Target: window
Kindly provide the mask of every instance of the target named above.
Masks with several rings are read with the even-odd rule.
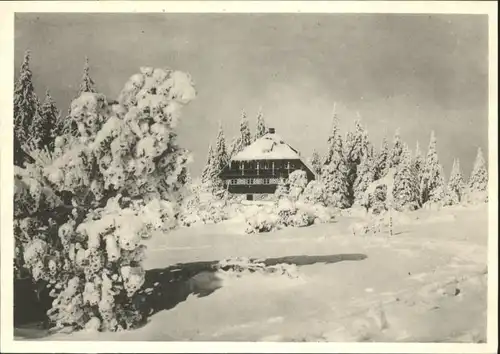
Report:
[[[270,179],[268,178],[264,178],[263,180],[263,184],[270,184]]]
[[[251,185],[252,183],[253,185],[254,181],[252,178],[250,178],[246,180],[247,184]]]
[[[239,183],[238,182],[237,179],[231,179],[230,183],[234,185]]]

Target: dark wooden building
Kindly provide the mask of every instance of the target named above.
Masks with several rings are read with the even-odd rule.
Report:
[[[270,128],[268,133],[251,144],[242,151],[236,154],[219,174],[225,183],[226,187],[230,193],[239,194],[247,194],[251,200],[251,194],[270,194],[274,193],[280,180],[288,178],[289,174],[297,170],[302,170],[306,172],[309,181],[315,179],[315,175],[312,168],[300,157],[300,153],[282,140],[280,136],[276,134],[273,128]]]

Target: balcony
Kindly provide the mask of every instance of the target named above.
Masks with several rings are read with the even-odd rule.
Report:
[[[246,177],[251,178],[249,177],[257,178],[261,177],[278,178],[280,177],[287,178],[289,173],[293,172],[295,169],[286,170],[288,169],[274,169],[274,171],[270,169],[248,169],[240,170],[232,169],[224,171],[221,175],[222,178],[227,179],[233,177]]]

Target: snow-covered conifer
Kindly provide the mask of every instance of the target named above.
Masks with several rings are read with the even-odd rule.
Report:
[[[91,77],[90,74],[90,67],[88,57],[85,57],[85,60],[83,74],[79,89],[78,95],[79,95],[84,92],[94,93],[98,92],[97,91],[95,87],[95,83]]]
[[[320,156],[316,150],[313,150],[313,152],[310,159],[310,163],[314,171],[313,172],[318,176],[321,174],[322,164]]]
[[[396,209],[401,210],[414,210],[418,208],[420,196],[419,193],[419,187],[416,172],[411,158],[411,154],[407,146],[403,144],[401,155],[394,177],[393,196]]]
[[[35,116],[33,120],[32,129],[31,133],[33,138],[33,147],[40,149],[46,147],[51,151],[54,149],[54,140],[58,132],[57,129],[57,124],[59,117],[59,112],[48,90],[47,89],[44,103],[42,105],[39,112]]]
[[[481,149],[479,146],[471,174],[468,183],[470,190],[476,192],[480,192],[487,191],[488,187],[488,172],[486,166],[485,160]]]
[[[327,145],[327,151],[325,156],[323,160],[323,164],[326,165],[330,164],[332,160],[335,153],[336,148],[338,148],[336,145],[338,144],[338,140],[341,139],[338,126],[339,124],[338,116],[335,109],[335,105],[334,108],[332,120],[332,127],[330,135],[328,136]]]
[[[420,181],[422,171],[424,167],[425,163],[425,161],[422,155],[419,142],[417,140],[415,150],[413,157],[413,164],[417,175]]]
[[[400,132],[398,128],[395,133],[393,143],[393,147],[390,153],[389,163],[389,167],[396,167],[400,164],[401,157],[403,150],[403,142],[401,141]]]
[[[230,145],[228,149],[228,158],[232,158],[235,155],[240,152],[252,143],[252,139],[248,119],[245,111],[243,111],[240,122],[240,128],[239,135],[232,140]]]
[[[241,151],[252,143],[252,139],[249,124],[249,122],[245,111],[243,111],[240,123],[240,127],[241,147]]]
[[[421,203],[422,205],[427,202],[431,202],[433,203],[442,201],[445,191],[445,183],[443,169],[439,161],[436,146],[436,137],[434,131],[432,131],[428,150],[421,178],[420,185]]]
[[[227,152],[228,156],[228,160],[229,160],[236,154],[240,151],[241,144],[241,140],[240,136],[239,136],[232,138],[231,142],[228,147]]]
[[[328,149],[321,172],[321,180],[325,187],[325,192],[328,205],[340,208],[345,208],[349,206],[349,201],[347,173],[347,168],[344,157],[343,150],[343,144],[342,139],[338,130],[338,119],[336,114],[334,114],[332,127],[332,131],[328,139]]]
[[[70,326],[79,329],[91,327],[95,330],[117,330],[135,327],[141,316],[133,300],[134,295],[144,284],[145,272],[141,265],[145,255],[145,247],[140,240],[150,237],[154,231],[165,232],[177,224],[178,209],[187,175],[188,152],[178,146],[175,128],[182,107],[194,98],[196,93],[189,75],[178,71],[147,68],[141,68],[141,72],[131,77],[121,92],[117,103],[110,108],[104,95],[84,91],[72,102],[70,115],[78,128],[75,135],[65,134],[56,144],[60,150],[50,164],[35,172],[26,170],[17,173],[18,187],[15,191],[15,210],[16,236],[23,236],[24,266],[31,271],[34,281],[43,280],[53,285],[51,294],[55,299],[48,313],[49,318],[57,327]],[[30,202],[27,210],[23,209],[22,199]]]
[[[32,79],[32,72],[29,66],[30,56],[30,52],[26,51],[17,82],[16,83],[14,91],[14,132],[22,146],[29,144],[32,136],[33,121],[39,110],[39,101],[35,91]]]
[[[204,167],[201,176],[201,184],[206,185],[210,182],[214,172],[214,160],[215,162],[213,147],[212,149],[212,144],[209,144],[207,159],[206,165]]]
[[[355,202],[360,203],[364,196],[365,192],[368,187],[375,179],[375,172],[373,164],[373,160],[370,155],[366,155],[361,158],[361,163],[357,168],[357,172],[355,181],[353,185]]]
[[[82,77],[77,95],[76,95],[75,99],[79,97],[84,93],[97,93],[93,79],[90,76],[90,67],[88,57],[85,57],[85,60]],[[61,134],[70,134],[74,136],[79,136],[77,125],[74,119],[71,115],[71,108],[70,108],[67,115],[63,118],[59,118],[57,125],[57,131]]]
[[[384,177],[386,174],[389,168],[389,151],[387,139],[384,135],[384,137],[381,144],[380,150],[376,157],[375,168],[374,166],[375,175],[375,179],[377,180]]]
[[[267,129],[262,111],[260,110],[259,110],[256,121],[256,130],[254,138],[254,140],[256,140],[263,136],[267,133]]]
[[[358,118],[355,122],[355,131],[346,133],[344,149],[344,157],[347,171],[348,195],[349,203],[352,204],[355,199],[355,181],[357,177],[357,170],[364,156],[370,157],[370,152],[371,150],[367,132]]]
[[[215,167],[218,174],[227,164],[228,162],[228,157],[225,138],[222,126],[222,123],[219,123],[219,127],[217,137],[216,139],[215,158],[216,156]]]
[[[447,186],[447,200],[449,204],[456,204],[460,203],[463,195],[465,186],[463,176],[460,168],[460,164],[458,159],[454,159],[454,160]]]

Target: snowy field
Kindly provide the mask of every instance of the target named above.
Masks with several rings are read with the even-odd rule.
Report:
[[[329,341],[486,342],[487,285],[487,203],[482,206],[446,208],[439,212],[419,211],[408,214],[406,220],[395,223],[395,235],[353,236],[349,226],[356,218],[347,216],[339,217],[336,222],[255,235],[243,235],[238,221],[180,229],[167,235],[157,235],[148,241],[146,289],[142,305],[152,314],[144,326],[130,332],[51,334],[29,327],[16,329],[16,339],[62,340],[241,341]],[[232,274],[213,271],[212,264],[230,257],[262,258],[267,266],[283,263],[295,265],[290,267],[291,276],[285,275],[253,273]]]

